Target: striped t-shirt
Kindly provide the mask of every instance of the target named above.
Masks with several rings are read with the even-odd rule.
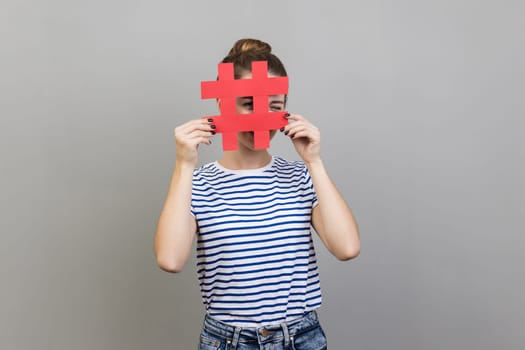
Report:
[[[198,230],[197,255],[197,270],[203,302],[209,315],[231,325],[243,327],[258,327],[292,320],[322,305],[318,268],[310,229],[312,208],[318,203],[309,172],[303,163],[298,161],[291,162],[275,156],[271,162],[263,168],[246,170],[230,170],[223,167],[217,162],[207,164],[195,170],[193,177],[192,212],[196,219]]]

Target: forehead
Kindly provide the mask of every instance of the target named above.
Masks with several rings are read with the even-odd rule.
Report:
[[[250,71],[244,71],[240,77],[239,79],[251,79],[252,77],[252,72]],[[281,77],[281,76],[276,74],[271,71],[268,72],[268,77]]]
[[[269,96],[269,102],[280,102],[284,103],[285,99],[285,95],[283,94],[279,94],[281,95],[273,95]]]

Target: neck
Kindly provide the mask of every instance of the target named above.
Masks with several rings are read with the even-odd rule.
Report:
[[[234,151],[225,151],[222,158],[218,161],[222,166],[228,169],[234,170],[257,169],[266,166],[271,161],[272,157],[267,150],[246,150],[241,148]]]

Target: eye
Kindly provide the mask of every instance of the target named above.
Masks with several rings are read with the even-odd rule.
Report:
[[[282,106],[280,105],[271,105],[270,108],[271,111],[277,112],[282,111]]]
[[[241,105],[244,107],[248,109],[252,109],[253,107],[253,102],[247,102],[249,101],[245,102]]]

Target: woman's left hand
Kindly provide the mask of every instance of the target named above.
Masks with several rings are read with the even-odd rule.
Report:
[[[283,133],[291,138],[296,150],[305,163],[311,163],[320,160],[320,130],[300,115],[294,114],[290,114],[287,119],[291,122],[282,129]]]

